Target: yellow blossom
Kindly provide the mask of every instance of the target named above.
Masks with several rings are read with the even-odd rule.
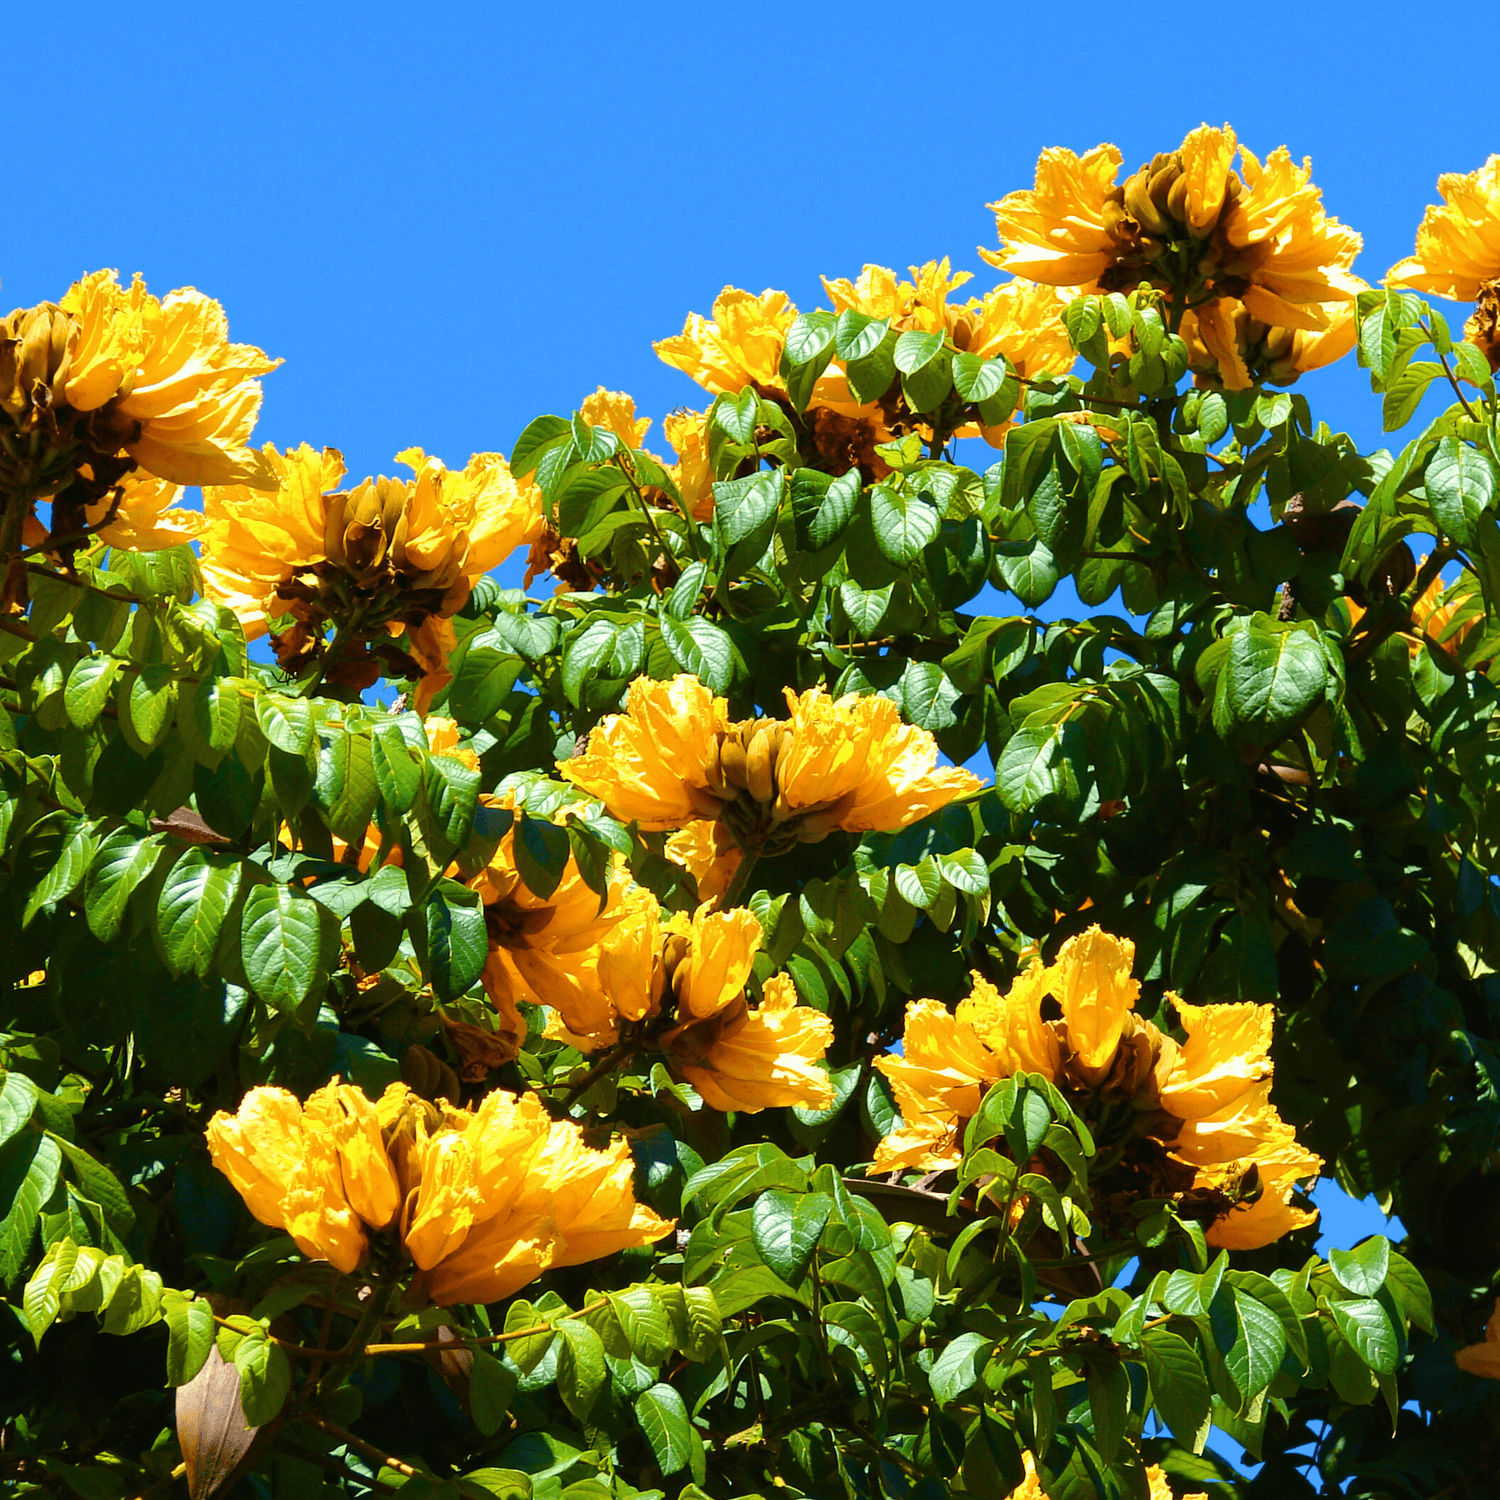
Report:
[[[1114,182],[1122,159],[1114,147],[1099,147],[1085,158],[1054,148],[1042,153],[1035,186],[992,204],[1004,250],[982,253],[991,262],[1027,279],[1089,291],[1129,290],[1143,281],[1166,292],[1180,319],[1197,314],[1187,331],[1212,358],[1220,383],[1230,390],[1248,388],[1253,376],[1241,338],[1249,335],[1243,320],[1260,325],[1259,343],[1285,331],[1338,332],[1321,344],[1272,350],[1281,380],[1327,362],[1349,348],[1340,312],[1364,286],[1349,270],[1362,242],[1359,235],[1326,215],[1307,160],[1299,167],[1283,146],[1262,161],[1238,143],[1233,130],[1203,126],[1190,133],[1176,152],[1159,154],[1120,186]],[[1231,170],[1238,150],[1241,171]]]
[[[84,508],[89,527],[98,527],[101,540],[112,548],[131,551],[153,551],[189,542],[201,534],[204,524],[202,513],[176,506],[184,495],[184,485],[157,478],[141,470],[134,470],[120,481],[118,506],[110,494]],[[115,513],[107,525],[100,526],[112,508]]]
[[[1032,1454],[1023,1450],[1022,1457],[1025,1468],[1025,1476],[1021,1485],[1010,1492],[1009,1500],[1048,1500],[1048,1496],[1042,1487]],[[1175,1500],[1164,1470],[1152,1464],[1144,1471],[1148,1487],[1147,1500]],[[1207,1500],[1207,1495],[1201,1492],[1195,1495],[1184,1496],[1182,1500]]]
[[[1455,1359],[1460,1369],[1474,1375],[1490,1379],[1500,1379],[1500,1299],[1497,1299],[1494,1309],[1486,1325],[1485,1340],[1481,1343],[1464,1347],[1456,1352]]]
[[[602,427],[613,433],[625,447],[639,450],[652,423],[650,418],[636,418],[634,399],[626,393],[609,391],[601,384],[595,392],[582,401],[579,412],[584,422],[596,427]]]
[[[284,1089],[261,1087],[249,1090],[235,1116],[218,1112],[208,1126],[208,1144],[214,1164],[229,1178],[259,1222],[286,1230],[309,1257],[328,1260],[343,1272],[352,1271],[366,1253],[369,1230],[383,1229],[391,1221],[399,1202],[391,1167],[379,1147],[380,1131],[368,1101],[359,1090],[333,1082],[311,1096],[306,1107]]]
[[[717,759],[717,738],[728,726],[727,704],[694,677],[685,674],[663,682],[638,677],[629,686],[625,713],[608,716],[590,735],[581,753],[557,766],[563,776],[603,802],[615,816],[656,832],[680,827],[696,818],[716,816],[720,804],[707,792]]]
[[[98,271],[76,283],[58,304],[78,328],[67,365],[54,382],[54,392],[73,411],[89,413],[109,408],[109,416],[133,427],[120,445],[141,466],[157,476],[184,485],[224,483],[248,476],[253,466],[246,446],[262,398],[257,378],[280,365],[254,346],[229,343],[226,314],[217,302],[188,287],[156,299],[137,276],[129,288],[119,286],[115,271]]]
[[[693,1026],[689,1031],[713,1030],[712,1038],[695,1037],[691,1046],[696,1058],[676,1062],[675,1071],[694,1087],[710,1107],[723,1111],[757,1112],[768,1107],[827,1108],[833,1101],[833,1090],[826,1071],[819,1065],[833,1039],[832,1023],[822,1012],[797,1004],[794,984],[786,975],[777,975],[766,982],[759,1005],[751,1009],[741,998],[710,1021]]]
[[[304,1107],[282,1089],[252,1089],[234,1116],[220,1112],[208,1126],[212,1157],[262,1222],[286,1228],[306,1254],[352,1272],[366,1253],[370,1234],[391,1230],[418,1270],[413,1290],[438,1304],[496,1301],[511,1295],[550,1266],[573,1265],[658,1239],[674,1227],[634,1200],[630,1151],[622,1140],[598,1150],[585,1144],[579,1126],[550,1118],[535,1096],[492,1092],[474,1112],[430,1104],[396,1083],[375,1103],[355,1087],[334,1083],[315,1093]]]
[[[480,981],[500,1016],[500,1034],[517,1050],[527,1030],[518,1007],[521,1002],[554,1007],[569,1030],[582,1036],[613,1033],[615,1008],[601,982],[598,968],[601,946],[620,920],[630,918],[633,908],[626,903],[627,878],[621,874],[612,879],[608,898],[603,904],[570,855],[553,892],[544,898],[532,892],[520,875],[514,851],[515,826],[507,830],[486,867],[469,880],[483,904],[490,948]]]
[[[694,880],[699,901],[716,901],[724,895],[743,859],[743,855],[725,825],[714,819],[697,819],[686,824],[667,839],[664,849],[667,857],[687,870]]]
[[[1393,266],[1385,279],[1388,285],[1411,288],[1463,301],[1477,301],[1484,285],[1500,279],[1500,154],[1491,154],[1480,168],[1467,174],[1445,173],[1438,178],[1438,189],[1444,203],[1427,207],[1417,234],[1415,255]]]
[[[876,1065],[891,1081],[904,1123],[877,1147],[875,1167],[941,1171],[959,1164],[965,1127],[992,1082],[1024,1072],[1040,1074],[1071,1095],[1086,1114],[1090,1099],[1131,1104],[1138,1132],[1154,1136],[1158,1150],[1140,1163],[1164,1197],[1189,1188],[1221,1197],[1224,1205],[1207,1229],[1210,1243],[1240,1247],[1260,1246],[1316,1218],[1291,1201],[1298,1185],[1321,1171],[1322,1161],[1303,1147],[1270,1102],[1272,1006],[1247,1004],[1193,1006],[1169,994],[1187,1038],[1180,1044],[1134,1013],[1140,985],[1130,974],[1135,946],[1094,926],[1064,942],[1051,966],[1034,959],[1004,995],[979,975],[954,1015],[932,1000],[909,1004],[902,1055],[879,1058]]]
[[[905,723],[892,701],[880,696],[849,694],[834,700],[820,687],[795,696],[787,689],[789,739],[777,760],[774,817],[779,821],[799,820],[805,837],[837,829],[854,832],[887,831],[902,828],[983,786],[974,774],[959,768],[937,768],[937,746],[929,731]]]
[[[947,332],[949,293],[972,279],[970,272],[952,272],[949,258],[910,267],[912,282],[900,281],[891,269],[867,264],[857,280],[821,278],[836,312],[851,310],[872,318],[885,319],[899,331]]]
[[[688,512],[695,521],[705,522],[712,519],[714,506],[712,469],[709,460],[707,422],[709,413],[682,409],[667,415],[663,425],[664,433],[679,460],[668,469]]]
[[[779,383],[779,365],[786,332],[798,314],[785,293],[768,289],[759,296],[726,286],[714,303],[712,320],[690,313],[681,334],[654,344],[661,360],[683,371],[711,394],[735,393],[751,385],[773,387]]]

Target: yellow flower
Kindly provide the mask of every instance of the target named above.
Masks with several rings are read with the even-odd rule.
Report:
[[[1269,331],[1332,332],[1341,307],[1352,302],[1363,285],[1349,270],[1362,238],[1325,214],[1307,161],[1298,167],[1283,146],[1263,162],[1239,144],[1232,129],[1204,126],[1190,133],[1176,152],[1159,154],[1122,185],[1114,184],[1121,158],[1114,147],[1100,147],[1084,158],[1054,148],[1042,154],[1035,188],[991,204],[1005,250],[981,253],[994,264],[1028,279],[1090,291],[1129,290],[1143,281],[1166,292],[1181,317],[1197,313],[1190,330],[1216,363],[1218,379],[1228,389],[1247,389],[1252,379],[1236,321],[1241,313]],[[1273,350],[1284,378],[1335,358],[1349,348],[1342,327],[1325,345]],[[1238,149],[1241,173],[1230,166]]]
[[[263,633],[271,616],[292,616],[293,624],[274,639],[279,665],[293,673],[323,654],[325,626],[343,628],[341,655],[324,668],[329,679],[362,689],[382,675],[421,677],[417,698],[423,711],[450,677],[445,664],[454,636],[441,625],[466,603],[474,583],[540,529],[540,503],[535,489],[519,487],[499,454],[477,454],[463,471],[451,471],[419,449],[405,450],[397,459],[415,470],[415,479],[368,478],[345,493],[332,490],[344,473],[341,454],[303,447],[282,454],[269,444],[261,455],[261,492],[244,485],[206,487],[202,569],[207,596],[235,611],[251,639]],[[404,654],[388,640],[405,630],[411,650]]]
[[[1025,1477],[1021,1485],[1010,1492],[1009,1500],[1049,1500],[1042,1487],[1032,1454],[1023,1450],[1022,1457],[1025,1468]],[[1153,1465],[1146,1468],[1145,1475],[1149,1488],[1147,1500],[1175,1500],[1165,1472],[1158,1466]],[[1201,1492],[1195,1495],[1185,1496],[1182,1500],[1207,1500],[1207,1495]]]
[[[259,1222],[286,1230],[309,1257],[327,1260],[346,1273],[354,1269],[366,1253],[369,1229],[381,1230],[391,1222],[399,1203],[394,1175],[380,1145],[380,1129],[370,1103],[358,1089],[333,1083],[314,1093],[305,1108],[285,1089],[262,1087],[249,1090],[236,1114],[216,1113],[208,1127],[208,1144],[214,1164],[228,1177]]]
[[[299,570],[323,560],[323,541],[329,510],[327,492],[334,490],[346,472],[341,454],[335,449],[316,450],[305,444],[283,453],[268,443],[260,455],[263,476],[271,488],[209,486],[204,492],[206,530],[201,568],[208,597],[234,610],[250,640],[265,633],[267,614],[286,614],[292,601],[281,598],[278,589]]]
[[[891,269],[867,264],[857,280],[821,278],[836,312],[852,310],[869,317],[888,320],[899,331],[945,332],[948,324],[948,294],[972,279],[970,272],[953,273],[948,258],[909,268],[913,281],[900,281]]]
[[[728,727],[727,704],[694,677],[684,674],[665,682],[636,678],[629,687],[625,714],[608,716],[590,735],[581,753],[557,766],[563,777],[604,802],[613,815],[655,832],[678,828],[697,818],[717,816],[720,804],[707,792],[717,763],[717,738]]]
[[[419,1271],[413,1288],[437,1304],[497,1301],[514,1293],[550,1266],[577,1264],[660,1238],[674,1227],[634,1200],[630,1151],[622,1140],[601,1151],[585,1145],[578,1125],[551,1119],[534,1095],[491,1094],[472,1112],[427,1103],[396,1083],[374,1104],[358,1088],[334,1083],[312,1095],[305,1108],[282,1089],[251,1089],[235,1116],[218,1113],[209,1126],[212,1157],[262,1222],[286,1228],[306,1254],[352,1272],[366,1253],[369,1233],[392,1229]]]
[[[726,286],[714,303],[712,320],[690,313],[682,334],[656,343],[654,349],[665,363],[677,367],[710,393],[736,393],[750,385],[772,388],[779,384],[779,366],[785,335],[798,313],[784,292],[767,290],[758,297],[741,289]]]
[[[712,469],[709,461],[707,411],[698,412],[682,409],[667,415],[663,425],[664,434],[679,458],[668,470],[689,513],[694,520],[704,522],[712,519],[714,507]]]
[[[1428,206],[1416,236],[1416,254],[1392,267],[1385,283],[1432,293],[1463,301],[1477,301],[1485,284],[1500,279],[1500,154],[1492,154],[1481,167],[1468,174],[1449,173],[1440,175],[1437,186],[1444,204]]]
[[[1459,1368],[1468,1373],[1490,1379],[1500,1379],[1500,1299],[1497,1299],[1494,1310],[1486,1325],[1484,1342],[1459,1349],[1454,1356]]]
[[[605,428],[614,434],[626,448],[640,449],[651,424],[651,418],[636,418],[634,399],[626,393],[609,391],[601,384],[592,395],[585,397],[580,407],[580,415],[585,422],[592,426]]]
[[[1353,348],[1357,332],[1356,305],[1352,302],[1332,302],[1319,308],[1327,326],[1318,331],[1272,326],[1252,317],[1244,305],[1231,299],[1219,299],[1198,312],[1190,311],[1184,315],[1181,331],[1189,351],[1189,366],[1197,373],[1236,389],[1253,379],[1283,386],[1293,384],[1300,376],[1338,360]]]
[[[1040,1073],[1081,1101],[1129,1102],[1134,1112],[1133,1132],[1155,1137],[1155,1155],[1144,1157],[1134,1190],[1171,1196],[1187,1187],[1219,1196],[1225,1204],[1206,1232],[1211,1243],[1237,1247],[1260,1246],[1316,1218],[1291,1203],[1296,1185],[1320,1172],[1322,1160],[1304,1149],[1270,1102],[1272,1007],[1247,1004],[1192,1006],[1171,995],[1187,1039],[1180,1045],[1134,1013],[1140,984],[1130,976],[1135,946],[1094,926],[1064,943],[1051,967],[1034,960],[1004,995],[978,975],[954,1015],[932,1000],[909,1004],[902,1055],[876,1060],[892,1084],[905,1123],[876,1148],[876,1169],[948,1170],[961,1160],[963,1133],[991,1082],[1023,1072]]]
[[[962,1155],[962,1128],[977,1112],[988,1086],[1003,1076],[998,1058],[981,1040],[967,1016],[956,1016],[936,1001],[920,1000],[908,1004],[901,1056],[888,1053],[874,1062],[890,1082],[906,1127],[879,1142],[873,1161],[876,1171],[890,1171],[906,1165],[926,1172],[956,1167]]]
[[[637,906],[627,900],[627,877],[615,875],[606,902],[586,882],[571,854],[554,891],[545,899],[534,894],[520,876],[514,853],[515,826],[504,834],[488,865],[467,883],[481,895],[490,948],[480,981],[500,1016],[500,1033],[516,1051],[527,1030],[518,1007],[521,1002],[554,1007],[569,1030],[581,1036],[613,1035],[616,1009],[598,973],[601,948],[619,923],[639,915]]]
[[[717,1016],[742,996],[764,934],[757,918],[746,909],[737,909],[721,913],[698,912],[692,919],[686,952],[673,968],[672,983],[679,1017],[698,1022]]]
[[[205,520],[201,513],[175,506],[183,496],[184,486],[158,478],[136,469],[121,479],[119,503],[110,522],[99,530],[99,536],[109,547],[132,551],[152,551],[189,542],[201,534]],[[89,527],[99,526],[113,506],[112,496],[105,497],[84,508]]]
[[[1060,287],[1092,286],[1110,267],[1118,256],[1114,230],[1118,219],[1115,179],[1123,159],[1117,147],[1102,144],[1081,157],[1067,148],[1045,148],[1038,161],[1033,189],[1014,191],[998,202],[987,205],[995,215],[998,235],[1007,248],[1003,252],[978,251],[983,259],[1021,278]]]
[[[836,828],[852,832],[888,831],[902,828],[983,786],[974,774],[959,768],[937,768],[937,745],[929,731],[904,723],[894,704],[882,696],[849,694],[832,700],[821,686],[795,696],[787,689],[789,741],[785,741],[775,768],[777,788],[772,816],[778,821],[798,820],[803,838],[817,837]]]
[[[138,276],[129,288],[121,288],[114,271],[98,271],[75,283],[58,305],[77,325],[69,362],[53,389],[74,412],[90,413],[109,408],[108,417],[133,429],[119,446],[153,475],[185,485],[231,482],[248,476],[254,466],[246,447],[262,397],[257,379],[280,365],[254,346],[230,344],[225,314],[219,303],[188,287],[159,300],[149,294]]]
[[[686,824],[667,839],[664,849],[667,857],[687,870],[694,880],[699,901],[717,901],[724,895],[743,859],[743,853],[733,841],[732,836],[723,823],[709,819],[697,819]]]

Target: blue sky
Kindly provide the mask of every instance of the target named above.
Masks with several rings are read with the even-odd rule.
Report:
[[[8,211],[0,235],[0,297],[8,308],[60,295],[77,275],[105,265],[143,273],[154,292],[192,284],[225,303],[234,335],[287,360],[268,380],[259,440],[341,447],[354,477],[392,467],[394,453],[414,443],[458,466],[475,450],[507,449],[533,414],[571,409],[598,384],[630,391],[652,416],[705,398],[650,350],[727,284],[783,288],[805,307],[820,301],[819,273],[853,276],[866,261],[902,267],[946,254],[975,273],[974,292],[994,284],[975,247],[995,242],[985,203],[1029,183],[1041,147],[1117,142],[1130,169],[1201,122],[1231,122],[1248,146],[1311,155],[1328,210],[1366,235],[1358,270],[1373,281],[1406,253],[1440,170],[1470,171],[1500,146],[1500,99],[1483,69],[1493,7],[1449,3],[1426,39],[1405,7],[1321,2],[1234,15],[1188,4],[1035,6],[759,3],[756,7],[337,3],[144,4],[131,7],[16,7],[6,18],[7,50],[30,79],[31,105],[13,119]],[[1351,358],[1300,383],[1320,414],[1370,448],[1382,445],[1377,403]],[[1347,1244],[1376,1226],[1324,1188],[1334,1240]],[[1474,38],[1473,71],[1453,48]]]

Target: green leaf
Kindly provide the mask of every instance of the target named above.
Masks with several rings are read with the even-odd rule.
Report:
[[[854,513],[861,491],[861,477],[858,469],[852,469],[830,484],[810,524],[809,537],[814,548],[823,548],[841,535]]]
[[[0,1075],[0,1146],[9,1141],[30,1121],[38,1099],[39,1092],[36,1085],[24,1074],[12,1071]]]
[[[512,472],[519,477],[532,472],[543,454],[549,449],[568,440],[572,434],[572,424],[565,418],[555,415],[542,415],[531,421],[518,438],[511,454],[510,465]]]
[[[1493,506],[1495,495],[1495,476],[1493,466],[1483,454],[1452,437],[1441,438],[1425,472],[1424,486],[1438,524],[1459,546],[1468,547],[1474,544],[1476,521]]]
[[[448,691],[448,709],[456,719],[466,724],[482,724],[498,712],[518,679],[524,664],[517,654],[474,643],[464,651],[455,668],[455,678]]]
[[[896,368],[904,375],[914,375],[941,355],[946,339],[942,333],[907,330],[897,338],[893,352],[893,358]]]
[[[1130,1380],[1125,1367],[1119,1363],[1097,1363],[1091,1361],[1086,1370],[1086,1378],[1090,1410],[1094,1427],[1095,1446],[1104,1463],[1113,1464],[1123,1439],[1130,1409]]]
[[[5,1217],[0,1223],[0,1287],[11,1283],[26,1265],[43,1204],[49,1199],[56,1186],[62,1163],[62,1155],[57,1143],[48,1135],[27,1131],[0,1147],[0,1207],[5,1208]]]
[[[164,961],[175,976],[189,971],[204,979],[212,972],[214,955],[241,881],[242,863],[234,856],[215,854],[196,847],[185,852],[168,873],[160,891],[157,906],[157,932]]]
[[[988,359],[966,352],[955,354],[953,365],[954,387],[964,401],[981,402],[992,398],[1004,385],[1008,371],[1004,359]]]
[[[191,747],[196,758],[210,764],[235,746],[245,701],[239,684],[205,676],[190,695],[183,694],[179,701],[179,725],[186,743]]]
[[[1046,799],[1055,798],[1061,809],[1078,805],[1082,799],[1076,771],[1088,765],[1088,751],[1083,729],[1073,718],[1049,723],[1023,726],[1007,741],[995,770],[995,785],[1002,802],[1011,812],[1028,813]]]
[[[1383,429],[1388,432],[1397,430],[1411,419],[1432,381],[1443,376],[1442,366],[1431,361],[1413,361],[1400,371],[1387,387],[1382,406]]]
[[[507,1415],[518,1386],[517,1377],[497,1358],[483,1350],[475,1349],[472,1353],[472,1363],[469,1374],[469,1407],[475,1426],[481,1435],[487,1437],[499,1430]]]
[[[544,901],[552,895],[560,882],[571,853],[567,831],[543,819],[539,819],[522,812],[514,825],[514,855],[518,872],[529,890]]]
[[[707,1287],[683,1287],[688,1334],[688,1341],[683,1351],[692,1360],[703,1361],[720,1351],[723,1344],[722,1317],[715,1293]]]
[[[1373,1235],[1351,1250],[1330,1249],[1328,1259],[1330,1268],[1340,1285],[1357,1297],[1375,1297],[1384,1286],[1391,1260],[1390,1241],[1383,1235]]]
[[[67,717],[76,729],[86,729],[97,720],[107,700],[111,687],[123,664],[119,658],[103,655],[90,655],[79,658],[69,673],[64,694]]]
[[[146,753],[161,741],[171,724],[176,703],[177,685],[169,665],[150,665],[126,671],[120,678],[116,702],[122,725],[132,731],[140,753]]]
[[[959,691],[947,678],[941,666],[932,662],[912,660],[903,671],[901,682],[901,705],[904,719],[928,731],[937,731],[953,725],[958,720],[954,708],[962,696]]]
[[[733,681],[735,651],[731,639],[721,628],[700,616],[677,619],[668,614],[660,616],[661,634],[674,659],[684,670],[696,676],[718,694],[727,694]]]
[[[211,1306],[207,1301],[179,1292],[170,1292],[164,1297],[163,1311],[168,1327],[169,1341],[166,1365],[167,1385],[175,1388],[188,1383],[200,1370],[214,1344],[215,1324]]]
[[[592,1408],[607,1377],[604,1348],[598,1334],[580,1320],[563,1320],[556,1325],[556,1331],[561,1337],[557,1365],[557,1388],[568,1410],[581,1422]]]
[[[542,1359],[553,1342],[554,1334],[549,1328],[542,1332],[508,1340],[504,1347],[508,1356],[524,1374],[528,1374]],[[547,1321],[531,1303],[523,1299],[516,1299],[508,1306],[503,1332],[513,1335],[525,1329],[535,1327]]]
[[[57,858],[29,893],[22,913],[21,924],[24,928],[44,906],[49,906],[69,896],[87,872],[96,853],[96,840],[92,827],[85,822],[75,827],[59,851]]]
[[[86,881],[84,908],[89,929],[101,941],[111,941],[119,930],[130,896],[154,867],[164,841],[160,835],[141,837],[131,828],[121,827],[110,833],[99,846]]]
[[[836,322],[834,333],[836,351],[839,358],[847,363],[867,357],[880,347],[889,328],[887,320],[875,319],[851,309],[840,314]]]
[[[240,1403],[247,1429],[266,1426],[280,1413],[290,1389],[291,1367],[288,1355],[278,1344],[272,1342],[269,1333],[263,1329],[257,1329],[238,1342],[234,1350],[233,1362],[240,1375]]]
[[[1179,1443],[1195,1452],[1200,1452],[1207,1432],[1212,1404],[1212,1396],[1205,1371],[1197,1353],[1182,1337],[1164,1328],[1147,1330],[1140,1345],[1151,1389],[1152,1403],[1161,1419]]]
[[[753,387],[747,386],[737,393],[722,393],[714,404],[714,419],[717,425],[735,441],[743,446],[751,445],[756,427],[759,402],[757,394]]]
[[[1243,627],[1227,635],[1228,648],[1221,662],[1213,699],[1214,731],[1227,740],[1271,746],[1282,740],[1325,695],[1328,683],[1328,662],[1314,626],[1279,622],[1257,611]]]
[[[1383,1306],[1371,1297],[1358,1299],[1329,1301],[1327,1305],[1341,1334],[1363,1362],[1373,1371],[1393,1374],[1399,1362],[1401,1350],[1400,1341]]]
[[[275,1011],[293,1011],[336,964],[338,953],[336,924],[320,905],[299,888],[277,883],[255,885],[247,892],[241,916],[240,949],[246,979],[257,996]]]
[[[395,724],[378,727],[372,734],[372,761],[379,799],[390,813],[399,816],[411,808],[422,785],[423,763],[418,753],[407,742]]]
[[[978,1379],[994,1340],[976,1332],[964,1332],[948,1343],[934,1362],[929,1373],[929,1382],[933,1397],[941,1405],[951,1404],[972,1387]]]
[[[899,484],[887,482],[878,485],[871,491],[871,514],[878,546],[887,559],[899,566],[912,564],[941,529],[941,515],[925,494],[914,492]]]
[[[446,881],[430,895],[426,904],[426,923],[428,970],[435,993],[441,1000],[454,1000],[466,992],[478,979],[487,957],[488,945],[483,908],[476,893]]]
[[[797,1195],[770,1188],[756,1199],[752,1213],[752,1239],[764,1262],[789,1286],[797,1287],[803,1279],[825,1224],[834,1207],[833,1200],[825,1194]]]
[[[258,722],[269,743],[287,754],[306,757],[311,750],[315,740],[316,728],[310,703],[305,699],[288,697],[278,694],[265,694],[256,703]]]
[[[1040,539],[997,544],[993,565],[1001,583],[1029,607],[1035,608],[1046,602],[1056,589],[1061,574],[1052,552]]]
[[[419,808],[422,829],[435,862],[443,863],[467,843],[472,831],[480,779],[478,772],[447,756],[431,756],[423,767],[422,796]]]
[[[1232,1296],[1239,1321],[1240,1335],[1225,1355],[1226,1366],[1245,1400],[1250,1402],[1268,1386],[1280,1367],[1287,1348],[1287,1339],[1280,1318],[1256,1299],[1236,1289]]]
[[[823,354],[833,344],[835,320],[832,314],[822,311],[799,314],[787,332],[783,348],[783,357],[791,367],[803,365]]]
[[[681,1395],[671,1386],[659,1382],[636,1398],[636,1415],[663,1475],[672,1474],[687,1467],[692,1453],[691,1429],[685,1404]]]

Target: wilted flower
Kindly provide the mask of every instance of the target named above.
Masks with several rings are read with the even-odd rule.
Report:
[[[1269,329],[1320,332],[1332,327],[1335,306],[1351,302],[1363,284],[1349,272],[1362,238],[1325,214],[1307,162],[1298,167],[1283,146],[1261,161],[1239,144],[1232,129],[1203,126],[1189,133],[1178,151],[1158,155],[1120,186],[1115,181],[1122,159],[1114,146],[1100,146],[1082,158],[1058,147],[1043,151],[1033,189],[1014,192],[992,206],[1004,250],[980,253],[995,265],[1027,279],[1088,291],[1130,290],[1143,281],[1167,293],[1175,327],[1187,313],[1195,314],[1198,342],[1213,356],[1218,380],[1228,389],[1247,389],[1254,373],[1235,334],[1239,310]],[[1320,352],[1336,358],[1337,339]],[[1290,364],[1282,359],[1279,378],[1289,378]],[[1231,170],[1238,149],[1242,171]]]
[[[639,679],[630,685],[626,714],[611,716],[591,734],[582,754],[559,764],[561,774],[604,802],[614,815],[654,830],[681,828],[698,819],[720,818],[742,850],[777,853],[798,841],[817,841],[836,829],[854,832],[886,831],[903,828],[983,784],[967,770],[937,767],[937,746],[930,732],[905,723],[889,699],[852,694],[833,700],[819,687],[798,696],[787,690],[789,718],[728,722],[727,703],[685,673],[665,683]]]
[[[1468,1373],[1490,1379],[1500,1379],[1500,1299],[1497,1299],[1494,1309],[1486,1325],[1484,1342],[1460,1348],[1454,1356],[1459,1368]]]
[[[1206,1235],[1212,1244],[1252,1249],[1315,1220],[1292,1203],[1293,1188],[1321,1171],[1321,1160],[1301,1146],[1270,1103],[1272,1006],[1248,1004],[1195,1006],[1169,995],[1187,1039],[1180,1044],[1134,1013],[1140,985],[1130,976],[1135,946],[1094,926],[1063,944],[1053,965],[1033,961],[1004,995],[979,976],[955,1015],[931,1000],[910,1004],[902,1053],[876,1060],[892,1085],[904,1124],[882,1142],[874,1158],[877,1169],[949,1170],[961,1160],[963,1130],[992,1082],[1022,1072],[1040,1074],[1079,1099],[1131,1105],[1134,1135],[1149,1136],[1156,1145],[1143,1164],[1164,1197],[1191,1192],[1212,1212]]]
[[[203,571],[208,596],[234,609],[251,638],[265,631],[268,617],[291,616],[295,623],[275,638],[279,662],[293,671],[322,653],[324,627],[331,622],[345,637],[339,660],[330,664],[329,676],[355,687],[366,686],[387,669],[394,675],[419,676],[442,671],[444,622],[465,604],[474,583],[540,529],[540,506],[534,489],[519,487],[499,454],[476,454],[463,471],[451,471],[416,448],[397,456],[415,471],[415,479],[368,478],[346,492],[333,490],[345,471],[337,450],[316,451],[305,445],[283,454],[268,444],[260,460],[270,488],[261,492],[243,485],[206,487]],[[405,656],[388,642],[390,634],[405,629],[413,650]]]
[[[658,1239],[673,1227],[634,1200],[630,1151],[622,1141],[600,1151],[585,1145],[577,1125],[551,1119],[534,1096],[492,1092],[474,1112],[425,1102],[401,1084],[392,1084],[375,1104],[356,1087],[333,1083],[315,1093],[304,1106],[281,1088],[252,1088],[235,1115],[215,1114],[208,1131],[211,1156],[262,1222],[287,1229],[305,1253],[351,1272],[363,1261],[372,1236],[390,1230],[419,1270],[413,1289],[438,1304],[494,1301],[511,1295],[550,1266],[576,1264]]]

